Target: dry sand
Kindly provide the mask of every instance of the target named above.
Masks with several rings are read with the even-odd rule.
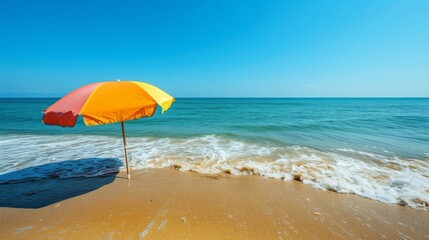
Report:
[[[0,239],[429,239],[429,211],[389,204],[366,199],[355,195],[341,194],[319,190],[296,181],[287,182],[255,176],[235,176],[229,175],[209,176],[170,169],[133,171],[131,180],[124,179],[125,174],[113,175],[102,178],[56,179],[0,185]]]

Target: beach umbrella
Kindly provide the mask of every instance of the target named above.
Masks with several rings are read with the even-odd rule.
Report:
[[[42,123],[49,125],[58,125],[64,127],[73,127],[79,115],[83,117],[84,123],[88,126],[120,122],[121,123],[127,174],[129,180],[130,178],[130,170],[128,162],[128,155],[126,145],[126,139],[124,127],[124,121],[153,116],[158,105],[162,108],[162,113],[169,108],[175,99],[160,89],[152,85],[143,82],[133,81],[118,81],[100,82],[94,83],[78,88],[65,96],[43,111]]]

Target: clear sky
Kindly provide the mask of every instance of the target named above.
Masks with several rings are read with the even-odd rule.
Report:
[[[417,97],[429,97],[429,1],[396,0],[355,0],[321,1],[317,0],[243,1],[203,0],[157,1],[65,1],[22,0],[0,2],[0,97],[59,97],[78,87],[92,82],[119,79],[141,80],[156,85],[176,97]]]

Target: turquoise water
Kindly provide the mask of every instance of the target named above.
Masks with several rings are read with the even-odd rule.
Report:
[[[129,145],[132,166],[136,169],[142,168],[178,166],[182,169],[208,173],[228,172],[234,174],[252,174],[288,180],[295,179],[322,189],[355,194],[382,201],[419,206],[429,203],[429,98],[385,99],[332,98],[328,99],[296,98],[289,99],[199,98],[179,98],[164,115],[158,110],[154,117],[130,121],[125,124]],[[58,99],[0,99],[0,152],[5,160],[0,165],[4,180],[24,177],[16,174],[11,177],[10,173],[32,165],[41,165],[50,162],[96,157],[110,157],[122,159],[121,133],[120,124],[115,124],[86,127],[80,117],[74,129],[42,125],[42,111]],[[99,173],[80,172],[79,175],[95,175]],[[32,173],[27,172],[25,176],[30,178]],[[66,176],[75,176],[70,171]],[[36,177],[46,176],[39,173]]]
[[[218,99],[177,99],[172,108],[164,114],[157,113],[154,117],[126,122],[127,137],[162,137],[185,138],[203,136],[213,134],[247,142],[267,142],[278,145],[297,145],[317,148],[322,150],[328,148],[352,148],[356,150],[390,154],[398,156],[414,158],[428,158],[429,150],[429,99],[244,99]],[[0,112],[2,117],[0,121],[0,134],[75,134],[117,136],[121,135],[120,124],[115,124],[86,127],[80,117],[74,128],[65,128],[41,124],[42,111],[58,99],[0,99]]]

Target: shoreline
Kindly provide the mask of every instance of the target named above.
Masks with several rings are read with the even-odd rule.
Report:
[[[340,194],[328,191],[319,190],[296,181],[282,181],[250,175],[246,176],[236,176],[227,174],[211,175],[179,171],[172,169],[146,169],[132,172],[132,179],[128,181],[124,172],[114,175],[90,178],[50,179],[22,183],[0,184],[1,199],[0,204],[0,234],[3,239],[173,239],[356,239],[396,239],[400,238],[429,239],[429,214],[427,210],[401,206],[396,204],[388,204],[368,199],[352,194]]]

